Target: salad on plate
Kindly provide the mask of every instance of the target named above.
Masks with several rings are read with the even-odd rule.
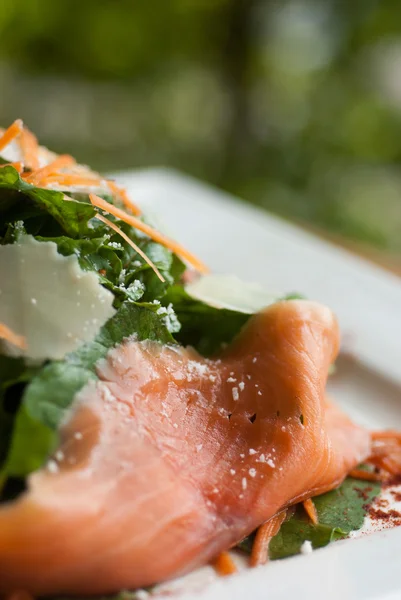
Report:
[[[211,562],[223,576],[237,571],[235,552],[246,553],[250,567],[321,547],[361,527],[370,502],[379,494],[382,483],[401,472],[401,434],[395,431],[371,432],[355,423],[326,394],[326,382],[338,355],[340,334],[336,319],[330,308],[292,293],[279,298],[234,278],[217,276],[189,251],[154,227],[121,186],[75,161],[70,155],[58,155],[39,145],[33,133],[18,120],[0,134],[0,593],[6,598],[22,593],[34,596],[96,596],[146,589]]]

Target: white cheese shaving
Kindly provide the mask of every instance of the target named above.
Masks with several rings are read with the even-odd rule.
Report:
[[[0,321],[16,333],[25,337],[27,344],[27,350],[21,350],[6,342],[1,343],[3,351],[14,356],[23,355],[34,360],[62,359],[66,353],[73,351],[83,342],[93,340],[101,327],[115,312],[113,305],[113,294],[101,286],[95,273],[82,270],[75,255],[65,257],[58,253],[56,244],[52,242],[37,242],[30,234],[20,238],[18,243],[0,246],[0,278],[2,292],[0,296]],[[81,302],[77,304],[77,292],[79,288]]]
[[[186,290],[189,295],[210,305],[220,309],[224,308],[233,310],[247,314],[252,314],[273,303],[281,294],[274,296],[257,284],[247,283],[234,276],[220,275],[207,275],[186,286]]]

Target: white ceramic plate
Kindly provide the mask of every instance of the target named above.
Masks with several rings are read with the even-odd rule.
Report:
[[[337,314],[343,334],[343,355],[339,362],[338,373],[332,378],[330,392],[357,422],[375,429],[390,427],[401,429],[401,280],[382,270],[283,221],[228,195],[167,169],[117,174],[118,180],[126,186],[133,200],[156,217],[166,231],[204,260],[216,273],[231,273],[249,282],[258,282],[274,293],[300,292],[331,307]],[[207,567],[183,580],[160,587],[167,593],[175,589],[187,599],[227,600],[244,598],[277,600],[293,598],[300,600],[364,600],[369,599],[386,600],[401,599],[401,527],[333,544],[312,554],[274,562],[256,570],[246,571],[230,578],[216,579],[211,568]],[[363,530],[371,530],[371,524],[367,522]]]

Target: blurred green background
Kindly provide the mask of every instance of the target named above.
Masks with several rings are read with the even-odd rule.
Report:
[[[21,116],[43,143],[56,150],[72,153],[80,160],[100,170],[166,165],[193,174],[291,219],[395,255],[401,255],[401,0],[5,0],[0,1],[0,123],[4,125]]]

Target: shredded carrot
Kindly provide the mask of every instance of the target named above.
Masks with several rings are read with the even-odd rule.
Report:
[[[383,481],[383,477],[380,474],[369,471],[367,471],[360,469],[353,469],[347,474],[351,477],[362,480],[371,481]]]
[[[206,266],[177,242],[171,240],[156,230],[144,223],[134,216],[130,215],[99,197],[94,194],[89,194],[89,197],[93,205],[118,218],[135,228],[138,229],[147,235],[156,242],[160,243],[175,253],[188,261],[194,268],[203,273],[209,272]]]
[[[15,346],[23,350],[27,349],[27,343],[25,337],[18,334],[11,330],[8,326],[3,323],[0,323],[0,338],[7,340],[9,342]]]
[[[26,181],[35,185],[39,184],[43,181],[48,177],[56,172],[60,169],[75,164],[75,159],[69,155],[60,155],[53,161],[47,165],[41,168],[37,169],[25,177]]]
[[[20,141],[20,145],[22,152],[25,166],[33,170],[38,170],[40,165],[39,160],[39,154],[38,156],[39,147],[38,142],[36,137],[28,128],[24,127],[22,131]]]
[[[22,132],[23,128],[23,123],[21,119],[17,119],[10,127],[8,127],[0,137],[0,150],[2,150],[14,139]]]
[[[154,264],[138,246],[113,222],[101,215],[97,213],[96,218],[102,221],[115,231],[145,260],[154,271],[160,280],[160,281],[165,282],[164,278]]]
[[[310,498],[303,502],[303,506],[305,511],[314,525],[318,525],[318,516],[316,508],[314,503],[312,499]]]
[[[397,475],[401,473],[401,465],[394,460],[391,454],[387,456],[381,456],[371,457],[369,460],[370,463],[392,475]]]
[[[118,196],[119,196],[125,207],[132,211],[134,215],[140,215],[141,211],[138,206],[133,203],[124,189],[119,187],[116,183],[110,180],[107,180],[107,184],[110,190],[111,191]]]
[[[238,570],[229,552],[225,551],[219,554],[212,564],[215,569],[220,576],[226,576],[231,575],[238,572]]]
[[[271,540],[279,531],[282,524],[286,517],[286,511],[280,512],[282,513],[277,514],[268,521],[258,528],[253,545],[250,560],[250,566],[253,567],[259,566],[265,564],[268,560],[268,548]]]
[[[40,182],[44,184],[56,183],[60,185],[64,185],[68,186],[72,185],[91,186],[95,186],[100,187],[101,181],[92,177],[86,177],[79,175],[67,173],[55,173],[50,175],[49,175]]]
[[[0,168],[6,167],[7,166],[11,166],[15,168],[18,172],[20,174],[21,174],[23,170],[23,166],[22,162],[16,161],[18,162],[12,162],[8,163],[0,164]]]
[[[393,440],[398,442],[401,443],[401,432],[392,430],[388,430],[384,431],[377,431],[371,432],[371,436],[372,440],[376,441],[385,440]]]

